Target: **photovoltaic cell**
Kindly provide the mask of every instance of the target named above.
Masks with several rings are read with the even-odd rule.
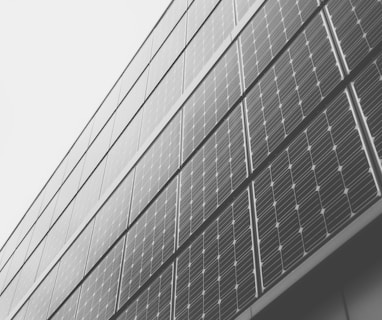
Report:
[[[338,39],[348,67],[351,71],[364,59],[366,55],[382,41],[382,3],[378,0],[365,0],[361,1],[353,0],[330,0],[327,5],[336,33]]]
[[[156,85],[164,75],[180,53],[183,49],[185,44],[185,34],[186,20],[184,16],[178,23],[165,42],[160,49],[152,59],[150,63],[149,77],[147,91],[147,96],[153,90]]]
[[[82,285],[80,295],[76,320],[94,320],[98,319],[103,320],[109,319],[113,314],[116,307],[118,286],[123,253],[124,239],[121,239],[118,243],[92,272]]]
[[[228,36],[233,29],[234,25],[234,13],[232,0],[222,0],[209,17],[203,26],[199,30],[186,49],[185,68],[185,89],[201,70],[214,53]]]
[[[193,2],[193,4],[189,7],[188,11],[187,22],[187,42],[191,41],[190,40],[211,12],[219,1],[220,0],[198,0]]]
[[[358,100],[363,112],[377,152],[380,159],[382,159],[382,82],[382,54],[378,54],[380,55],[362,71],[357,77],[354,82],[355,89],[358,96]]]
[[[37,320],[46,319],[48,315],[49,302],[50,302],[53,289],[57,274],[58,268],[57,266],[53,269],[52,269],[45,279],[42,282],[29,299],[29,303],[25,318],[29,320]]]
[[[110,149],[107,156],[105,173],[103,179],[102,186],[102,190],[101,195],[111,185],[122,171],[132,159],[138,149],[139,135],[141,125],[142,113],[143,112],[139,111],[132,121],[119,137],[114,144]]]
[[[329,106],[327,110],[322,113],[300,134],[293,141],[254,181],[256,211],[263,285],[267,289],[272,283],[304,258],[310,252],[345,225],[352,218],[366,209],[377,199],[377,190],[353,116],[347,94],[341,93]]]
[[[133,197],[129,223],[132,223],[139,214],[175,172],[179,166],[180,150],[180,117],[178,113],[154,142],[138,163],[136,167],[136,171],[133,192]]]
[[[312,13],[317,6],[317,0],[269,0],[254,17],[242,33],[240,37],[240,42],[242,47],[244,70],[245,87],[248,88],[286,43],[296,32]],[[244,12],[246,5],[246,1],[240,1],[238,4],[240,14],[242,5]]]
[[[121,183],[97,213],[95,217],[95,223],[91,242],[88,257],[86,271],[89,271],[99,259],[111,246],[127,227],[128,217],[130,206],[132,189],[133,183],[134,171],[131,171],[125,179]]]
[[[183,162],[210,132],[239,98],[241,93],[238,54],[238,49],[235,43],[227,52],[190,97],[183,108],[183,149],[182,158]]]
[[[245,190],[229,207],[225,209],[215,221],[181,254],[177,260],[175,319],[183,320],[206,319],[222,319],[226,320],[233,319],[239,312],[244,310],[257,296],[255,276],[255,272],[250,214],[248,195],[248,190]]]
[[[169,71],[159,84],[151,95],[146,101],[143,107],[143,115],[139,141],[140,146],[145,142],[155,128],[166,115],[171,108],[181,95],[182,91],[183,75],[183,55],[181,55],[171,68]]]
[[[124,261],[120,298],[120,305],[122,305],[149,279],[152,274],[156,272],[163,263],[173,254],[175,246],[175,230],[177,207],[177,197],[178,193],[177,188],[178,179],[176,177],[139,219],[127,233],[126,247]]]
[[[139,320],[166,320],[171,319],[172,300],[173,270],[173,265],[171,265],[157,278],[150,285],[147,289],[140,294],[138,298],[131,303],[127,308],[118,318],[118,320],[128,320],[132,319]]]
[[[93,220],[82,233],[63,256],[60,261],[56,284],[54,288],[48,314],[51,315],[80,281],[84,275],[86,260],[89,248],[92,231],[93,230],[94,220]]]
[[[238,186],[247,176],[246,162],[241,109],[239,105],[228,118],[207,141],[203,146],[191,159],[182,170],[181,175],[180,207],[179,220],[179,245],[181,245],[222,203]]]
[[[80,289],[79,287],[69,298],[62,306],[58,311],[51,319],[52,320],[74,320],[76,314],[77,308]]]
[[[291,46],[275,63],[252,89],[246,98],[247,114],[249,126],[253,170],[272,153],[306,116],[310,114],[341,80],[341,76],[320,14],[312,21]]]

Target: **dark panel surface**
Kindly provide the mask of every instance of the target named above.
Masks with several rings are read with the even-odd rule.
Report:
[[[185,70],[185,89],[201,70],[214,53],[228,36],[233,29],[234,25],[234,13],[232,0],[222,0],[210,16],[203,26],[197,33],[186,49]]]
[[[171,319],[172,300],[173,272],[173,265],[171,265],[157,278],[150,285],[147,289],[140,294],[138,298],[130,303],[127,308],[118,318],[118,320],[128,320],[132,319],[141,320],[166,320]]]
[[[253,246],[251,230],[251,224],[248,194],[247,189],[229,206],[220,215],[177,259],[176,304],[175,318],[180,320],[209,319],[222,319],[226,320],[233,319],[239,312],[244,310],[256,297],[255,268],[253,258]]]
[[[379,157],[382,160],[382,55],[380,54],[377,59],[367,66],[354,81],[354,86],[359,99],[358,100],[363,112]]]
[[[187,101],[183,108],[183,151],[182,156],[183,162],[190,154],[210,132],[234,104],[240,96],[241,91],[239,69],[238,50],[236,42],[220,60]]]
[[[241,108],[240,104],[207,141],[203,146],[192,158],[183,169],[181,173],[180,210],[179,217],[179,245],[181,245],[222,203],[238,186],[245,178],[247,175]]]
[[[351,70],[355,68],[370,51],[382,41],[382,3],[378,0],[332,0],[328,2],[328,7],[333,25],[348,67]]]
[[[242,48],[244,68],[244,76],[246,89],[252,83],[270,62],[286,43],[296,32],[299,27],[303,24],[312,13],[317,6],[317,0],[286,0],[282,1],[276,0],[269,0],[255,16],[242,33],[240,37],[240,41]],[[248,1],[240,1],[238,5],[239,9],[239,15],[248,5]]]
[[[277,279],[303,259],[306,255],[314,250],[358,214],[362,212],[377,200],[377,190],[352,113],[347,95],[342,93],[289,145],[254,181],[257,221],[263,284],[266,289]]]
[[[98,319],[103,320],[109,319],[114,312],[116,307],[117,295],[122,259],[123,253],[124,239],[121,239],[100,263],[92,272],[82,285],[78,304],[78,308],[76,316],[76,320],[94,320]]]
[[[178,113],[150,147],[137,164],[134,184],[132,205],[130,217],[130,223],[134,221],[135,219],[161,188],[175,172],[179,165],[180,151],[180,116]]]
[[[341,78],[321,16],[319,15],[309,25],[284,54],[279,58],[275,64],[260,80],[253,88],[246,98],[246,102],[250,136],[252,164],[254,169],[291,133],[304,118],[312,112],[322,100],[340,82]]]
[[[116,239],[120,236],[127,226],[129,212],[131,200],[131,196],[133,183],[134,171],[131,171],[121,183],[97,213],[95,217],[95,223],[90,246],[86,270],[88,271],[111,246]]]
[[[175,231],[177,207],[177,199],[178,193],[177,188],[178,180],[176,177],[150,207],[145,212],[128,232],[127,237],[123,271],[120,298],[120,305],[126,302],[171,255],[174,251],[175,245]]]

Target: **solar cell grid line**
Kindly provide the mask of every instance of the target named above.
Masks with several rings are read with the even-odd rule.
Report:
[[[212,13],[187,46],[185,60],[185,88],[189,87],[188,86],[219,47],[228,36],[234,27],[234,19],[233,0],[222,0]]]
[[[118,292],[118,287],[119,277],[122,265],[124,238],[122,238],[90,274],[82,284],[81,288],[76,317],[75,320],[84,320],[88,319],[94,320],[98,319],[103,320],[109,319],[113,315],[115,311]]]
[[[28,304],[29,300],[28,300],[17,313],[12,319],[13,320],[24,320],[25,318],[28,306]]]
[[[173,263],[168,268],[164,270],[162,274],[157,278],[133,301],[128,304],[126,309],[118,316],[117,320],[128,320],[132,319],[141,320],[164,320],[171,319],[172,300],[171,298],[173,294],[172,287],[173,289]]]
[[[123,180],[101,208],[96,214],[93,232],[86,267],[86,273],[90,270],[101,257],[127,228],[128,217],[130,208],[131,199],[134,175],[134,170],[132,170]]]
[[[193,151],[225,115],[235,104],[239,99],[241,92],[237,43],[235,42],[206,77],[187,101],[183,107],[183,126],[182,161],[184,162]]]
[[[149,148],[136,165],[136,169],[130,218],[129,222],[132,223],[158,192],[178,169],[180,157],[180,114],[178,113],[171,121]]]
[[[382,42],[382,3],[378,0],[367,0],[363,1],[351,0],[332,0],[327,3],[327,8],[333,28],[335,31],[337,41],[341,50],[342,56],[346,63],[347,71],[353,70],[366,56],[372,49]]]
[[[197,0],[192,3],[188,10],[187,21],[187,43],[188,43],[207,17],[208,17],[211,12],[220,0]]]
[[[252,169],[255,170],[280,144],[321,102],[334,88],[342,79],[341,73],[327,34],[321,14],[318,14],[312,21],[251,90],[246,97],[246,110],[248,120],[252,162]]]
[[[126,246],[122,276],[119,305],[121,306],[137,292],[146,282],[163,264],[174,253],[175,245],[175,233],[178,191],[177,188],[179,178],[175,178],[161,193],[157,199],[153,202],[127,233]]]
[[[220,214],[177,258],[176,290],[175,315],[174,319],[222,319],[227,320],[232,319],[257,298],[254,257],[254,245],[252,239],[252,228],[250,216],[251,212],[249,204],[249,196],[247,188],[227,207]]]
[[[242,48],[245,85],[245,89],[251,85],[284,46],[315,11],[318,5],[316,0],[268,0],[265,4],[256,14],[240,35],[240,43]],[[243,9],[239,8],[242,6],[239,2],[238,7],[238,13]]]
[[[139,145],[141,146],[145,142],[152,132],[153,130],[160,122],[168,112],[181,95],[182,93],[183,65],[183,55],[180,55],[177,60],[152,93],[143,106],[143,112],[141,129],[139,139]]]
[[[247,176],[246,159],[244,141],[243,122],[240,104],[232,113],[217,129],[213,134],[182,169],[181,174],[180,206],[178,230],[178,247],[192,234],[197,230],[200,226],[222,203],[239,185]]]
[[[57,264],[49,273],[47,276],[40,284],[29,299],[29,302],[26,314],[24,320],[37,320],[46,319],[50,301],[58,270]]]
[[[62,306],[49,320],[74,320],[75,318],[78,304],[78,300],[80,291],[80,287],[79,286],[76,290]]]
[[[348,91],[339,94],[333,102],[308,125],[277,158],[256,177],[254,181],[256,220],[258,231],[262,279],[262,286],[266,291],[277,280],[319,246],[372,204],[379,198],[378,192],[351,107]]]
[[[360,73],[355,79],[353,83],[353,87],[357,97],[357,102],[363,114],[363,118],[366,123],[374,149],[380,161],[379,163],[380,167],[382,163],[382,116],[381,112],[382,106],[382,54],[380,53],[375,60],[369,63]]]
[[[62,257],[59,264],[57,279],[55,286],[52,293],[52,298],[50,303],[48,315],[51,315],[81,280],[84,274],[87,257],[90,244],[91,236],[94,224],[94,220],[92,220],[76,240]]]
[[[149,77],[146,94],[149,95],[173,63],[184,48],[185,44],[185,39],[186,19],[184,15],[181,20],[177,24],[159,50],[152,59],[150,63],[149,72]]]

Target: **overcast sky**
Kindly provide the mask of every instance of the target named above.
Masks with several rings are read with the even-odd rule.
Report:
[[[144,1],[122,0],[0,0],[0,248],[59,163],[138,48],[170,2],[170,0],[148,0]]]

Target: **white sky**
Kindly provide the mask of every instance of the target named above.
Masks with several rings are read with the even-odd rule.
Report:
[[[128,0],[0,0],[0,248],[50,176],[138,48],[170,2],[170,0],[148,0],[144,1]]]

